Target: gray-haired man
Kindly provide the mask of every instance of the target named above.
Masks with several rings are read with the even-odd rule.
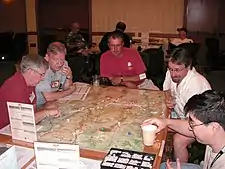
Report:
[[[9,120],[7,108],[7,102],[13,102],[29,104],[33,104],[36,112],[35,113],[35,118],[37,122],[49,115],[54,116],[59,116],[60,114],[56,107],[52,106],[46,107],[46,109],[41,109],[37,111],[36,106],[36,99],[35,86],[42,80],[45,75],[45,73],[48,68],[48,64],[44,58],[38,55],[28,55],[23,57],[21,62],[20,65],[20,71],[17,71],[13,76],[6,80],[4,84],[1,86],[0,91],[0,111],[1,109],[0,116],[1,116],[0,121],[0,128],[1,128],[9,124]]]

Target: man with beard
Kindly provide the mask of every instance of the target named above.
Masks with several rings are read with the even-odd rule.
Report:
[[[163,86],[163,91],[170,91],[173,99],[167,96],[165,101],[168,108],[172,110],[171,114],[171,118],[185,119],[186,117],[183,110],[185,105],[190,98],[196,94],[200,94],[207,90],[211,89],[210,85],[206,79],[202,75],[198,73],[192,65],[193,61],[193,58],[187,50],[182,48],[177,48],[173,50],[173,51],[169,59],[168,65],[168,69],[165,80]],[[175,157],[180,159],[181,162],[188,162],[188,155],[187,146],[193,142],[194,142],[194,138],[187,137],[178,133],[176,133],[173,138],[174,152]]]
[[[203,167],[194,164],[186,163],[180,163],[180,159],[177,159],[177,166],[173,163],[167,162],[167,169],[225,169],[225,99],[224,94],[212,90],[208,90],[201,94],[195,95],[189,99],[184,108],[184,112],[187,114],[188,118],[187,120],[170,119],[166,119],[152,118],[145,121],[142,125],[153,124],[159,127],[157,133],[166,127],[166,126],[185,136],[195,138],[199,142],[206,145],[206,149]],[[160,169],[165,169],[165,163],[163,163]]]

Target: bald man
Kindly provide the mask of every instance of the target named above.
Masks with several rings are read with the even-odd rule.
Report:
[[[80,30],[80,26],[77,22],[73,22],[75,23],[72,23],[71,28],[71,32],[67,35],[66,40],[66,46],[69,54],[82,55],[86,56],[88,55],[87,46],[86,42],[82,35],[81,35],[79,31]]]

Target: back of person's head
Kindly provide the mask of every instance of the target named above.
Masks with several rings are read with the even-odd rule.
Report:
[[[193,58],[190,53],[187,49],[181,48],[178,47],[178,48],[173,49],[171,54],[170,55],[169,61],[171,61],[171,62],[179,65],[184,64],[186,68],[187,67],[190,67],[191,70],[193,65]]]
[[[52,55],[57,55],[58,53],[62,53],[66,55],[67,51],[66,53],[66,49],[65,45],[60,42],[52,42],[54,43],[50,43],[47,49],[47,53],[49,56]]]
[[[212,122],[214,122],[219,123],[225,131],[225,97],[223,93],[217,92],[213,90],[208,90],[201,94],[195,95],[189,99],[184,108],[184,110],[186,114],[188,113],[193,115],[193,116],[204,124],[208,124]]]
[[[30,69],[35,70],[39,70],[37,69],[44,68],[46,70],[47,70],[49,66],[48,63],[42,56],[38,55],[33,55],[30,54],[23,56],[21,61],[20,64],[20,69],[21,73],[25,73],[26,71]]]
[[[120,30],[124,32],[126,29],[126,24],[123,22],[118,22],[116,25],[116,30]]]
[[[115,39],[122,39],[123,42],[124,40],[124,38],[122,33],[118,31],[114,31],[110,33],[108,37],[108,41],[110,38]]]

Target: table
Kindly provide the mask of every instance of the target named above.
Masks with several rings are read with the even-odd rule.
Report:
[[[166,111],[164,103],[164,93],[161,91],[140,90],[124,88],[125,87],[114,87],[92,87],[87,97],[84,101],[72,101],[74,100],[67,101],[63,100],[58,102],[62,116],[56,119],[50,118],[44,119],[39,125],[43,126],[38,134],[38,139],[39,141],[75,144],[79,144],[81,148],[80,152],[82,157],[94,159],[98,160],[102,160],[111,147],[136,150],[155,154],[157,155],[154,166],[155,169],[158,169],[160,165],[166,137],[167,133],[167,129],[160,132],[157,136],[155,144],[152,146],[143,146],[140,125],[145,119],[152,117],[164,117],[167,112]],[[32,147],[32,144],[8,140],[11,143],[28,147]],[[6,137],[0,136],[0,141],[7,141]]]

